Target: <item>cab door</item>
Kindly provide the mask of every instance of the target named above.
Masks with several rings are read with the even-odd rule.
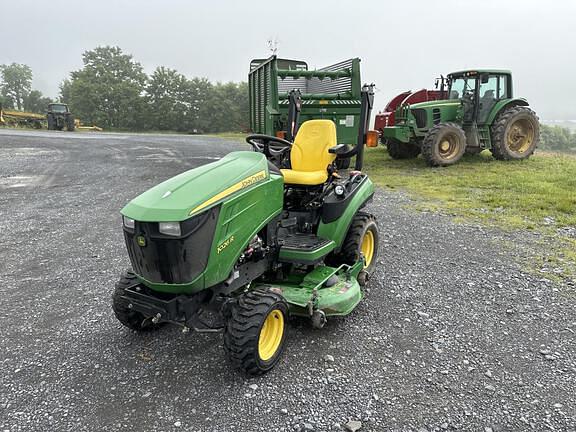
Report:
[[[480,125],[485,124],[491,111],[499,100],[508,98],[508,79],[507,75],[493,74],[481,74],[480,81],[478,103],[478,112],[477,123]]]

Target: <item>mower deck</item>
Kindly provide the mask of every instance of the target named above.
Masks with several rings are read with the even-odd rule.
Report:
[[[349,314],[363,298],[358,277],[363,267],[363,261],[359,261],[355,265],[351,266],[344,264],[338,267],[319,266],[307,274],[292,274],[286,280],[264,284],[259,284],[255,287],[278,291],[286,300],[289,305],[291,314],[298,316],[311,316],[315,310],[320,310],[327,316],[343,316]]]

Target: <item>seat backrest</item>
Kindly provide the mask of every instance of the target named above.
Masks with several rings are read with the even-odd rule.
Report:
[[[306,121],[299,128],[290,152],[291,170],[302,171],[316,171],[325,170],[335,159],[335,155],[328,152],[329,149],[337,144],[336,128],[334,122],[330,120],[319,119]]]

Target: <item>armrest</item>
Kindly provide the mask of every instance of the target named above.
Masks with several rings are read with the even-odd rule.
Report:
[[[341,155],[346,153],[349,152],[349,146],[346,144],[339,144],[335,146],[330,148],[329,149],[329,153],[332,154]]]

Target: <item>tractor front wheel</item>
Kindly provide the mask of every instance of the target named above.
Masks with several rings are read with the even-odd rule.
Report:
[[[518,160],[528,158],[534,151],[538,144],[540,131],[539,120],[535,112],[526,107],[517,106],[503,110],[491,127],[492,149],[492,155],[499,160]]]
[[[460,160],[465,153],[466,145],[466,139],[465,134],[462,128],[456,124],[452,123],[441,123],[431,128],[422,143],[422,155],[426,162],[430,166],[446,166],[454,164]]]
[[[250,375],[260,375],[272,369],[279,360],[284,347],[286,332],[286,326],[288,318],[288,306],[283,297],[278,294],[264,290],[253,290],[245,293],[238,297],[237,303],[232,306],[224,333],[224,346],[228,357],[234,367]]]
[[[420,153],[420,149],[418,146],[411,143],[403,143],[397,140],[390,138],[386,139],[386,146],[389,154],[391,158],[396,159],[408,159],[417,157]]]
[[[150,331],[159,328],[162,324],[153,324],[150,317],[146,317],[142,314],[131,309],[128,301],[122,298],[125,289],[138,284],[138,281],[135,274],[131,271],[127,269],[121,276],[119,280],[116,284],[115,289],[112,295],[112,308],[116,317],[121,324],[130,329],[136,331]]]

